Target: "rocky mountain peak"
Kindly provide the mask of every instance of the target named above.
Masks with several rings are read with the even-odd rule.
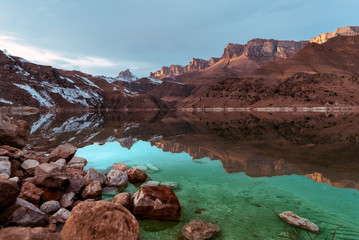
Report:
[[[132,81],[139,80],[137,79],[139,78],[132,74],[132,72],[128,69],[124,70],[126,71],[121,71],[117,77],[118,78],[122,79],[126,81]]]
[[[229,43],[224,50],[222,57],[223,58],[231,58],[241,56],[243,52],[245,47],[244,45],[240,44]]]
[[[352,36],[359,35],[359,27],[357,26],[345,26],[347,27],[337,28],[335,32],[325,33],[321,34],[317,37],[315,37],[311,38],[310,42],[312,42],[320,44],[324,43],[328,41],[328,39],[333,38],[337,36]]]

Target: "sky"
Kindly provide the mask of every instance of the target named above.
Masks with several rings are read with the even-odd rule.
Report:
[[[149,76],[150,72],[172,64],[186,65],[194,58],[220,57],[227,43],[236,43],[245,44],[249,39],[258,38],[285,40],[308,40],[322,33],[335,31],[337,27],[352,26],[359,26],[358,8],[359,10],[359,0],[219,0],[102,0],[18,0],[14,1],[0,0],[0,49],[38,64],[48,65],[69,70],[79,70],[94,75],[117,76],[120,71],[129,69],[139,77]]]

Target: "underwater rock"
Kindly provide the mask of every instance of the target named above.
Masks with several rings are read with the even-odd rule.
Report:
[[[138,183],[145,182],[147,178],[147,174],[143,171],[137,168],[133,168],[131,169],[126,171],[126,172],[128,175],[128,181],[131,183]]]
[[[86,202],[80,202],[71,212],[61,232],[61,235],[64,240],[81,239],[128,239],[134,240],[139,239],[140,235],[139,229],[139,225],[136,219],[126,208],[119,204],[100,200],[102,201]]]
[[[162,186],[158,187],[147,186],[142,188],[133,195],[133,212],[135,216],[137,216],[149,219],[164,220],[181,220],[181,207],[177,197],[174,192],[170,189],[166,187]]]
[[[175,182],[160,182],[160,186],[165,186],[173,190],[178,188],[178,184]]]
[[[297,216],[297,215],[290,211],[287,211],[280,214],[279,213],[279,217],[289,224],[314,232],[319,232],[319,227],[315,224],[307,219]]]
[[[140,186],[142,187],[151,186],[157,187],[160,186],[160,182],[158,181],[148,181],[144,183]]]
[[[199,219],[193,219],[189,224],[185,225],[182,229],[182,233],[185,238],[191,240],[201,240],[210,239],[221,231],[219,227],[215,224],[211,222],[204,221]]]

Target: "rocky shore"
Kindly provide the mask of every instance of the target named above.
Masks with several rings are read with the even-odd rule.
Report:
[[[50,152],[42,152],[24,149],[30,134],[30,126],[24,121],[11,119],[0,115],[0,239],[108,239],[140,239],[140,227],[137,219],[150,219],[162,221],[179,221],[183,219],[181,205],[174,191],[178,187],[176,182],[160,182],[150,179],[146,173],[160,171],[157,167],[150,164],[139,165],[130,167],[123,163],[115,163],[106,175],[92,168],[87,171],[83,171],[87,163],[86,159],[74,156],[78,148],[68,143],[58,146]],[[198,219],[194,219],[182,228],[182,236],[186,239],[194,240],[209,239],[221,232],[220,228],[216,224]],[[291,212],[284,212],[278,216],[290,224],[314,232],[319,232],[319,227],[308,220],[300,217]],[[111,201],[102,201],[102,193],[118,191]],[[133,194],[125,191],[129,184],[141,185],[138,191]]]

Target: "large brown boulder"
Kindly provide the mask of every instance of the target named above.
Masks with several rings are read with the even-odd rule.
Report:
[[[0,145],[9,145],[18,148],[23,148],[26,144],[28,141],[30,134],[31,127],[30,126],[26,121],[20,120],[13,120],[7,117],[0,114]]]
[[[47,162],[53,162],[61,158],[66,160],[67,162],[71,160],[74,156],[77,150],[77,148],[72,145],[68,143],[65,144],[61,145],[60,145],[53,150],[46,158]]]
[[[138,223],[136,219],[126,208],[121,205],[105,201],[95,201],[93,202],[82,202],[74,207],[69,216],[61,232],[61,235],[64,240],[81,239],[85,240],[90,239],[108,239],[131,240],[139,239],[140,236]]]
[[[19,194],[19,188],[16,182],[11,181],[6,179],[0,179],[0,209],[6,207],[7,207],[15,203],[17,198]]]
[[[181,207],[177,197],[174,192],[170,189],[166,187],[162,186],[158,187],[147,186],[142,188],[133,195],[133,212],[135,216],[137,216],[149,219],[164,220],[181,220]]]
[[[145,182],[147,178],[147,174],[143,171],[137,168],[133,168],[126,171],[126,172],[128,175],[128,181],[131,183],[140,183]]]
[[[215,224],[211,222],[204,221],[199,219],[194,219],[188,224],[183,227],[182,232],[183,236],[187,239],[192,240],[201,240],[210,239],[221,231],[219,227]]]
[[[41,188],[36,187],[33,183],[29,182],[25,182],[22,186],[20,192],[19,198],[21,198],[35,205],[36,205],[39,203],[41,196],[44,192]]]
[[[4,214],[2,216],[2,220],[3,224],[9,225],[13,225],[31,227],[45,226],[47,225],[49,220],[48,216],[37,207],[34,205],[18,197],[15,203],[15,204],[5,210]]]
[[[38,227],[33,228],[27,227],[8,227],[0,230],[0,239],[13,240],[62,240],[62,238],[60,234],[51,232],[48,228]]]

